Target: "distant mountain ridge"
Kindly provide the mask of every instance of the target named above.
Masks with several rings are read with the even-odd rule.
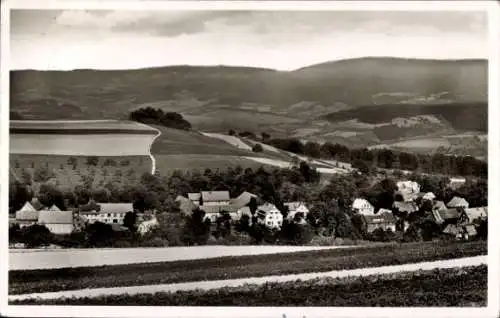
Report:
[[[211,132],[227,132],[228,128],[240,131],[268,132],[276,136],[298,135],[302,138],[319,138],[339,130],[346,142],[356,144],[360,140],[370,145],[379,141],[369,128],[360,131],[336,122],[365,118],[369,123],[390,122],[393,118],[429,115],[444,119],[454,128],[445,127],[450,134],[449,129],[487,131],[488,61],[479,59],[451,60],[428,60],[382,57],[367,57],[321,63],[289,71],[282,71],[251,67],[217,66],[194,66],[184,65],[130,70],[10,71],[11,111],[15,112],[16,118],[33,119],[125,119],[132,110],[148,106],[182,114],[192,125],[193,129]],[[409,135],[420,134],[420,130]],[[389,131],[388,136],[396,134]]]

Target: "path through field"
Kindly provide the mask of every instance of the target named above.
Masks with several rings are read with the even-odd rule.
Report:
[[[437,268],[449,268],[471,266],[475,266],[487,264],[487,256],[477,256],[473,257],[418,263],[410,264],[359,269],[318,273],[297,274],[277,276],[255,277],[226,280],[204,281],[173,284],[138,286],[108,288],[86,289],[70,291],[16,295],[9,296],[9,301],[28,299],[32,298],[47,299],[53,299],[63,297],[96,297],[100,295],[139,294],[144,293],[167,292],[172,292],[199,289],[205,290],[214,289],[225,287],[237,287],[246,284],[262,284],[268,282],[284,282],[298,280],[307,280],[324,277],[330,277],[365,276],[377,274],[384,274],[422,270],[431,270]]]
[[[141,248],[128,248],[76,249],[42,250],[19,250],[11,249],[9,252],[9,270],[19,270],[42,269],[72,267],[94,266],[127,264],[151,262],[163,262],[183,260],[202,259],[229,256],[252,255],[296,252],[303,251],[338,248],[347,248],[353,246],[328,246],[324,247],[314,246],[196,246],[192,247]]]

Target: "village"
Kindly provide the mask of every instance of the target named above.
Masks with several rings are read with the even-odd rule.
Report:
[[[357,229],[369,236],[378,231],[405,234],[416,219],[425,220],[432,223],[434,230],[439,232],[439,236],[460,240],[469,240],[477,236],[481,222],[487,222],[487,206],[471,207],[464,197],[455,196],[448,202],[437,200],[434,192],[420,192],[420,186],[416,181],[403,180],[396,182],[397,190],[393,193],[394,201],[391,209],[383,208],[375,209],[374,205],[365,198],[360,197],[352,198],[352,203],[348,207],[353,220],[358,219]],[[309,226],[319,223],[319,215],[311,212],[311,205],[306,202],[284,202],[281,211],[275,204],[263,200],[253,193],[245,191],[238,196],[231,198],[229,191],[200,191],[202,192],[179,194],[174,201],[183,217],[191,217],[195,211],[202,212],[203,224],[209,224],[209,231],[213,234],[222,222],[231,230],[240,227],[243,222],[249,228],[253,222],[271,232],[279,232],[285,224]],[[33,197],[31,201],[26,202],[10,219],[10,226],[25,229],[34,225],[45,226],[53,235],[62,236],[84,231],[88,225],[100,223],[109,225],[113,232],[135,231],[139,236],[146,236],[160,226],[157,216],[164,212],[155,210],[138,211],[132,202],[112,203],[103,203],[90,199],[88,203],[65,211],[54,204],[50,206],[43,206],[37,198]],[[465,179],[450,178],[449,187],[458,188],[464,183]],[[25,247],[18,242],[11,242],[11,247]],[[325,235],[335,236],[339,234],[331,232]]]

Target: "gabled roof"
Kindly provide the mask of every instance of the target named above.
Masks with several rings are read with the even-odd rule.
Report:
[[[175,201],[180,201],[178,202],[182,201],[189,200],[189,199],[181,195],[178,195],[175,199]]]
[[[392,206],[400,212],[414,213],[414,212],[418,211],[418,208],[415,202],[405,202],[395,201]]]
[[[267,213],[273,211],[273,210],[278,211],[279,211],[275,205],[270,203],[266,203],[264,204],[259,206],[257,210],[257,211],[261,211]]]
[[[40,211],[39,213],[38,222],[41,224],[73,224],[73,213],[70,211],[50,211],[46,210],[44,211]]]
[[[447,206],[451,208],[459,207],[463,207],[467,208],[469,205],[467,201],[463,198],[455,196],[448,202]]]
[[[192,201],[184,197],[179,198],[178,196],[178,200],[177,198],[176,201],[179,202],[179,209],[185,214],[190,215],[196,206]]]
[[[392,213],[384,212],[384,213],[372,215],[364,215],[362,216],[368,225],[369,224],[378,224],[385,223],[383,224],[391,223],[395,223],[395,218]]]
[[[30,202],[26,202],[20,210],[18,210],[18,212],[21,211],[36,211],[38,210],[34,208]]]
[[[97,203],[100,207],[100,213],[123,213],[132,212],[134,211],[133,204],[131,203]]]
[[[458,219],[460,215],[460,212],[455,208],[451,209],[439,210],[434,210],[433,213],[434,217],[438,223],[441,223],[445,221],[450,220]]]
[[[487,208],[485,207],[480,207],[476,208],[467,208],[463,210],[470,221],[473,221],[477,219],[486,218],[487,216]]]
[[[48,210],[53,211],[61,211],[55,204],[51,206]]]
[[[192,200],[193,201],[199,201],[201,197],[201,193],[188,193],[188,199]]]
[[[305,211],[309,211],[309,210],[304,202],[287,202],[283,204],[287,207],[288,207],[289,211],[295,211],[300,208]]]
[[[201,195],[203,202],[223,201],[228,201],[230,200],[230,196],[228,191],[203,191],[202,190]]]
[[[353,209],[357,209],[361,208],[366,204],[368,204],[371,208],[372,206],[368,200],[361,198],[356,198],[353,202],[352,207]]]

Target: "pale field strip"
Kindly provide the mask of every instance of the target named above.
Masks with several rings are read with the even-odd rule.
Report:
[[[216,133],[210,133],[202,132],[202,134],[208,137],[216,138],[224,141],[238,148],[251,151],[253,147],[251,147],[239,139],[238,137],[232,136]]]
[[[487,256],[472,257],[399,265],[367,268],[363,268],[348,270],[312,273],[258,277],[254,277],[238,279],[204,281],[170,284],[120,287],[88,289],[54,292],[26,294],[9,296],[9,301],[38,298],[39,299],[55,299],[63,297],[69,298],[96,297],[103,295],[138,294],[150,294],[158,292],[172,292],[194,290],[208,290],[226,287],[237,287],[252,284],[279,283],[300,280],[310,280],[318,278],[337,278],[357,276],[364,276],[408,272],[423,270],[441,269],[471,266],[478,266],[483,264],[487,264]]]
[[[319,246],[205,246],[183,247],[149,248],[123,248],[83,249],[28,250],[22,249],[18,250],[14,249],[9,249],[9,270],[22,270],[45,269],[72,267],[79,267],[144,263],[204,259],[228,256],[261,255],[280,253],[288,253],[306,251],[341,248],[352,248],[357,246],[349,246],[327,246],[323,247]]]
[[[277,167],[282,168],[289,168],[293,165],[291,164],[293,163],[285,161],[281,160],[267,158],[261,157],[253,157],[246,156],[242,157],[242,158],[255,161],[260,163]]]

